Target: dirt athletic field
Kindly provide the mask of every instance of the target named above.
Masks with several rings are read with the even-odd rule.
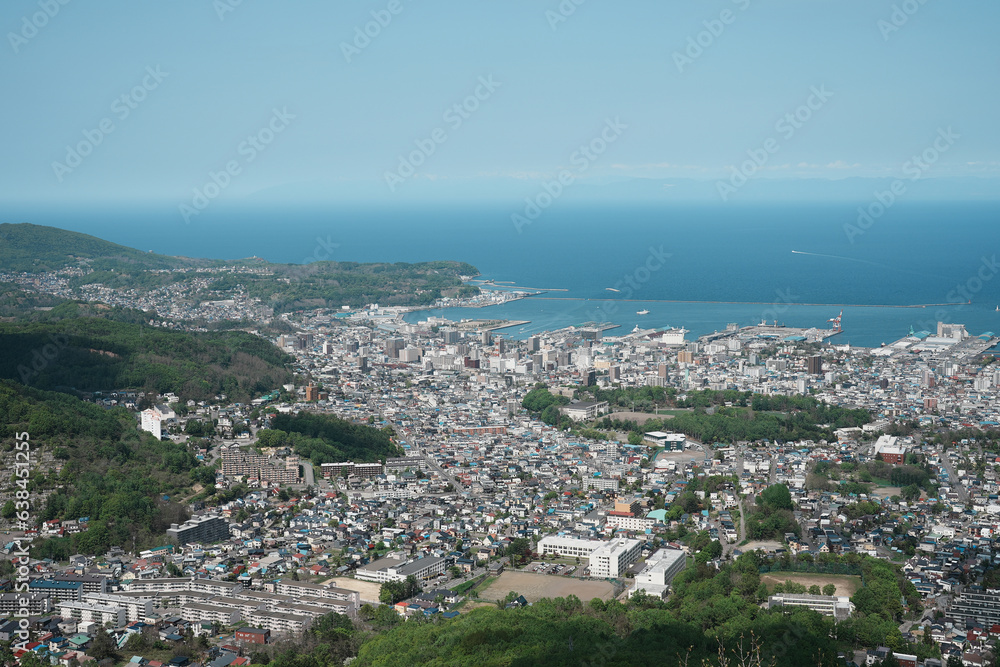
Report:
[[[761,575],[761,582],[766,584],[771,591],[774,585],[789,580],[804,585],[808,588],[814,584],[819,586],[821,590],[827,584],[834,584],[837,588],[835,595],[840,596],[852,596],[861,585],[861,577],[854,575],[831,575],[784,572],[778,572]]]
[[[611,599],[614,591],[612,584],[602,581],[582,581],[573,577],[509,571],[501,574],[500,578],[480,593],[480,600],[495,600],[504,598],[511,590],[523,595],[530,603],[543,598],[553,598],[575,595],[584,602],[596,597],[606,600]]]

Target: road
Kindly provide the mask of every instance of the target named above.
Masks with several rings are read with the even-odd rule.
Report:
[[[303,475],[305,482],[306,486],[315,486],[315,480],[314,469],[311,463],[307,461],[300,461],[300,465],[302,466],[304,475]]]
[[[414,447],[414,453],[411,455],[421,456],[426,460],[430,468],[442,478],[453,486],[456,492],[460,491],[463,487],[454,476],[444,470],[438,463],[435,458],[421,449]]]
[[[956,474],[951,459],[947,455],[947,453],[942,453],[942,459],[949,476],[949,487],[958,494],[962,502],[967,502],[969,498],[967,490],[961,483]]]
[[[738,540],[731,543],[727,540],[723,542],[723,559],[727,558],[735,548],[739,541],[747,538],[745,515],[743,500],[737,485],[737,495],[738,509],[740,517],[740,522],[738,530]],[[737,448],[737,475],[741,480],[744,470],[744,457],[742,448]]]

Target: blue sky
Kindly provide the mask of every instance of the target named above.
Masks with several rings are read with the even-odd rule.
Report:
[[[0,201],[63,203],[82,201],[188,201],[213,182],[229,200],[351,198],[360,201],[395,201],[460,192],[486,195],[535,188],[569,170],[575,183],[603,184],[632,178],[724,180],[753,155],[766,156],[751,177],[772,179],[900,177],[911,158],[930,150],[949,127],[953,140],[939,144],[921,178],[995,178],[1000,175],[1000,130],[995,118],[1000,99],[1000,4],[993,0],[740,0],[672,1],[550,0],[315,0],[289,1],[7,0],[0,5],[3,153],[0,170]],[[586,156],[579,148],[592,142],[603,152]]]

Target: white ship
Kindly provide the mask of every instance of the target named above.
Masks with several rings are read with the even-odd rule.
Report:
[[[637,310],[637,315],[645,315],[649,314],[649,311],[645,309],[642,310],[638,311]]]

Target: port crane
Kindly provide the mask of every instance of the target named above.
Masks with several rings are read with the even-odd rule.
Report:
[[[841,310],[839,314],[834,318],[827,319],[829,320],[827,321],[833,324],[832,329],[835,332],[842,332],[842,323],[841,325],[843,310]]]

